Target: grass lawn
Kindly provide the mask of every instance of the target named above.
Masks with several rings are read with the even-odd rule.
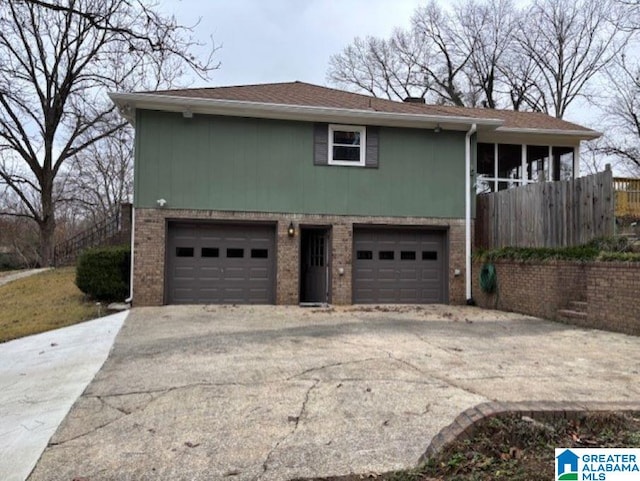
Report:
[[[75,286],[75,267],[70,267],[52,270],[14,281],[0,287],[0,342],[4,342],[9,340],[74,324],[83,321],[95,318],[99,316],[98,308],[94,302],[86,301],[83,293]]]

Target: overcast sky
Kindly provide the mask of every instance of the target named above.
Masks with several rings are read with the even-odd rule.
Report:
[[[207,84],[213,86],[292,81],[297,80],[324,85],[330,55],[339,52],[357,36],[375,35],[385,37],[390,34],[394,27],[408,26],[414,9],[423,2],[416,0],[161,0],[161,10],[175,15],[179,22],[185,25],[192,25],[201,20],[195,31],[198,38],[204,40],[212,37],[217,45],[222,45],[216,56],[222,67],[212,75],[212,81]],[[204,86],[201,81],[192,86]]]
[[[221,47],[214,56],[221,64],[220,69],[212,73],[211,81],[193,80],[189,87],[237,85],[276,82],[285,82],[298,80],[321,85],[331,86],[326,79],[330,55],[339,53],[357,37],[375,36],[386,38],[397,27],[409,27],[411,17],[417,6],[426,4],[426,0],[160,0],[160,11],[175,15],[179,23],[190,26],[200,22],[195,29],[196,38],[205,41],[212,37],[216,45]],[[595,114],[579,100],[572,105],[564,118],[590,126],[595,122]]]

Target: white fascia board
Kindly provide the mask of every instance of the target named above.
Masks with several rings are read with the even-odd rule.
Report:
[[[601,137],[603,133],[593,130],[576,130],[554,129],[524,128],[520,128],[498,127],[495,132],[498,133],[525,134],[523,135],[548,135],[555,136],[572,137],[581,140],[592,140]]]
[[[252,102],[231,100],[207,99],[150,94],[109,93],[110,97],[119,108],[122,115],[132,123],[135,119],[135,109],[156,110],[175,112],[189,112],[197,114],[219,115],[305,121],[314,122],[320,121],[350,124],[360,124],[416,128],[435,128],[438,124],[450,130],[468,130],[471,125],[476,124],[490,130],[497,128],[505,122],[499,119],[482,119],[467,117],[382,112],[373,110],[361,110],[295,105]]]

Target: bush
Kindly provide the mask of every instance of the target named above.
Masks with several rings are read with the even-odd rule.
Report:
[[[577,246],[573,247],[553,248],[531,248],[507,247],[479,253],[479,259],[484,262],[493,262],[497,260],[508,260],[524,262],[529,261],[560,260],[588,261],[595,260],[599,252],[597,248],[590,246]]]
[[[130,265],[130,247],[119,247],[97,248],[85,250],[78,259],[76,270],[76,284],[81,291],[96,300],[105,301],[121,301],[128,297],[129,293]]]
[[[481,262],[493,262],[497,260],[507,260],[523,262],[532,261],[563,260],[589,262],[590,261],[613,261],[640,262],[640,254],[633,252],[633,246],[626,237],[620,236],[618,237],[603,237],[595,239],[585,245],[555,248],[545,248],[505,247],[488,251],[479,251],[474,257]]]
[[[0,271],[10,270],[14,270],[23,267],[16,256],[9,254],[4,253],[0,253]]]
[[[640,253],[628,252],[601,252],[597,259],[597,260],[602,261],[608,261],[631,262],[640,262]]]
[[[626,236],[615,236],[613,237],[601,237],[594,239],[587,244],[588,246],[596,248],[600,253],[600,251],[609,252],[629,252],[631,248],[629,240]]]

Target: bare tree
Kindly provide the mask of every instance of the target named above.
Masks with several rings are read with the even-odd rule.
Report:
[[[466,84],[465,68],[470,60],[472,51],[475,45],[475,37],[465,37],[464,32],[452,19],[449,13],[441,8],[435,0],[432,0],[424,6],[417,8],[412,19],[412,27],[414,31],[423,41],[427,47],[424,53],[420,66],[425,75],[425,80],[430,89],[436,93],[441,101],[455,105],[465,106],[465,95],[468,91]]]
[[[468,46],[461,42],[460,32],[453,27],[454,23],[448,14],[433,0],[425,6],[417,9],[412,19],[412,26],[410,30],[396,29],[389,40],[373,37],[357,38],[339,54],[331,56],[329,64],[328,79],[339,86],[365,91],[373,95],[394,99],[403,99],[407,97],[427,97],[434,101],[464,105],[466,91],[462,86],[466,79],[463,70],[469,59]]]
[[[602,122],[606,129],[606,133],[603,139],[593,147],[594,151],[610,158],[618,164],[618,168],[636,175],[640,172],[640,59],[636,58],[629,61],[625,55],[620,55],[614,62],[609,65],[606,72],[607,80],[603,85],[608,98],[606,104],[602,107],[604,111]]]
[[[56,226],[55,201],[65,201],[64,189],[59,189],[55,182],[66,163],[98,142],[111,136],[124,127],[124,122],[112,122],[114,108],[104,94],[107,89],[127,89],[133,85],[140,85],[139,79],[153,78],[153,84],[175,76],[185,68],[205,76],[218,66],[212,60],[214,45],[207,59],[198,60],[191,51],[199,45],[191,36],[191,30],[176,23],[175,19],[161,16],[147,0],[71,0],[67,1],[5,0],[0,6],[0,181],[12,191],[20,202],[11,209],[4,209],[0,214],[30,218],[38,224],[41,262],[46,266],[52,262],[54,235]]]
[[[65,172],[61,177],[64,191],[68,192],[67,198],[72,199],[83,218],[87,218],[95,222],[115,214],[122,202],[131,202],[133,193],[133,130],[128,126],[119,130],[112,135],[94,143],[71,159],[66,167]]]
[[[328,75],[330,81],[343,87],[366,91],[373,95],[396,99],[402,99],[408,96],[426,98],[431,102],[465,106],[483,105],[494,108],[506,94],[508,86],[504,79],[505,71],[502,64],[513,42],[512,34],[516,26],[517,12],[510,0],[492,0],[486,3],[478,3],[472,0],[457,5],[451,13],[433,0],[415,10],[409,30],[396,29],[391,38],[387,40],[370,37],[364,40],[358,38],[341,53],[331,57]]]
[[[425,95],[428,89],[424,85],[422,72],[420,67],[423,46],[415,36],[407,32],[397,29],[389,40],[373,37],[357,38],[340,53],[332,56],[329,61],[329,67],[328,78],[334,83],[345,88],[354,88],[368,93],[376,97],[383,97],[391,99],[402,99],[406,97],[421,97]]]
[[[617,26],[617,12],[615,3],[610,0],[535,0],[521,17],[517,37],[518,49],[516,53],[518,65],[528,65],[533,67],[533,72],[529,68],[520,70],[527,73],[527,77],[518,79],[525,85],[529,83],[534,84],[527,90],[534,92],[523,96],[524,101],[530,108],[543,111],[560,119],[564,116],[568,108],[578,97],[587,95],[586,89],[588,82],[605,68],[622,48],[627,38]]]
[[[538,110],[562,118],[571,104],[579,97],[587,97],[592,80],[606,67],[625,45],[640,17],[638,0],[535,0],[527,7],[517,9],[510,0],[465,0],[447,10],[433,0],[415,10],[409,31],[397,31],[390,40],[369,38],[366,42],[357,39],[341,53],[332,57],[327,79],[343,86],[397,99],[410,94],[423,96],[431,101],[463,106],[510,107],[517,110]]]
[[[27,267],[34,267],[38,265],[39,258],[38,253],[38,239],[37,226],[33,223],[31,219],[19,217],[0,217],[0,268],[3,267],[15,268],[20,266]],[[9,191],[4,185],[4,188],[0,187],[0,209],[14,206],[20,202],[12,191]]]
[[[507,73],[507,56],[514,46],[514,34],[517,27],[518,13],[511,0],[496,0],[480,3],[470,0],[455,7],[455,20],[461,27],[460,41],[464,43],[470,55],[467,71],[471,87],[475,92],[473,97],[478,98],[482,105],[489,108],[498,108],[505,93],[512,91],[510,77]]]

